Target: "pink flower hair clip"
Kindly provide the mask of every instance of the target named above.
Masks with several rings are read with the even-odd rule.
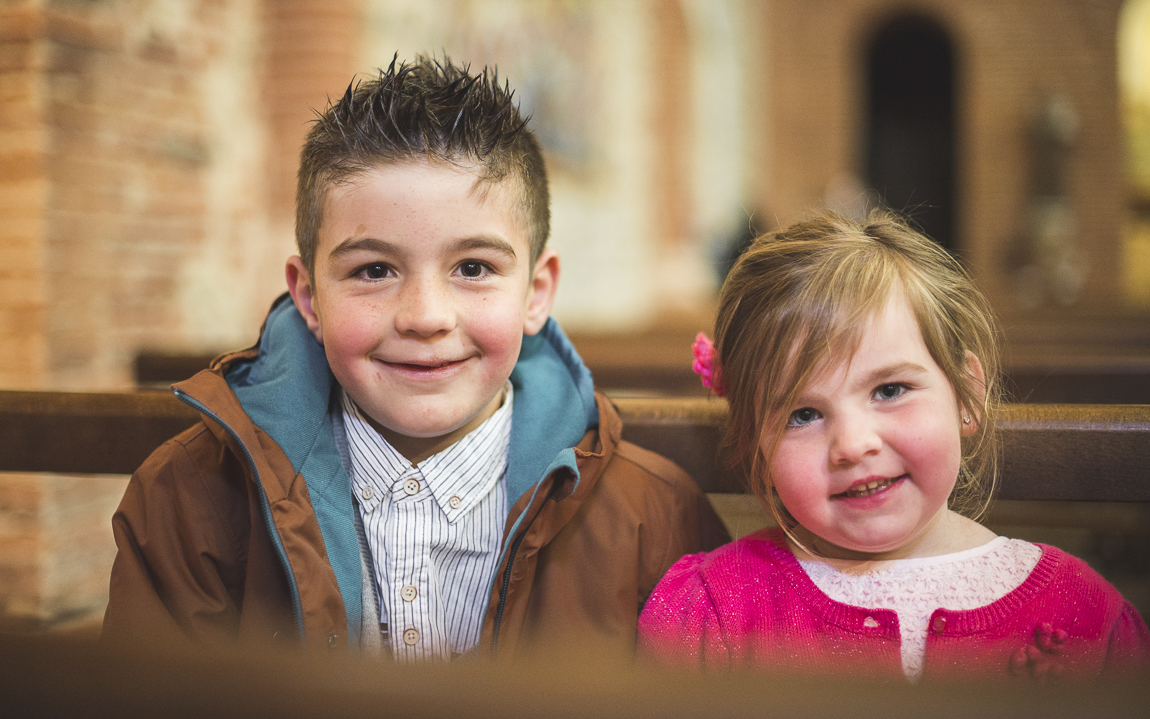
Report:
[[[720,374],[715,365],[715,359],[716,353],[713,343],[704,333],[699,332],[692,346],[694,361],[692,367],[693,371],[699,374],[703,385],[709,388],[714,395],[722,397],[726,394],[725,387]]]

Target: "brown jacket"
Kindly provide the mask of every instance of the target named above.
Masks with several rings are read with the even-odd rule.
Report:
[[[204,420],[161,446],[134,474],[112,523],[118,550],[112,573],[103,637],[112,641],[168,641],[186,636],[198,641],[300,639],[310,647],[338,648],[358,642],[358,589],[348,589],[352,565],[358,574],[358,541],[353,551],[345,538],[353,518],[334,517],[323,529],[311,496],[317,489],[351,505],[345,473],[328,484],[298,451],[282,447],[249,416],[232,385],[236,367],[265,360],[258,347],[217,361],[213,368],[173,388],[181,398],[201,409]],[[508,656],[526,648],[570,642],[629,651],[634,645],[638,611],[667,568],[682,555],[710,549],[728,540],[724,528],[692,480],[671,461],[620,439],[621,422],[609,399],[597,393],[598,426],[587,430],[572,452],[577,472],[560,461],[511,507],[505,530],[503,556],[494,581],[479,650],[484,655]],[[338,580],[330,549],[335,546],[345,578]],[[331,526],[346,521],[339,534]],[[522,394],[516,387],[516,412]]]

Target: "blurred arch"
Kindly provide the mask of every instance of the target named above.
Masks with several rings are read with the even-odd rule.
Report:
[[[886,206],[910,216],[928,235],[953,252],[958,246],[955,230],[956,200],[956,56],[949,32],[933,18],[915,14],[899,14],[878,25],[864,46],[867,113],[864,177],[868,185],[878,192]]]

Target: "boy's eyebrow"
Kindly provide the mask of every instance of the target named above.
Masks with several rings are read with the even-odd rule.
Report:
[[[477,236],[466,238],[459,241],[455,246],[457,250],[489,249],[501,252],[509,255],[512,260],[517,259],[517,255],[512,244],[505,239],[501,237],[493,235],[477,235]]]
[[[343,255],[358,251],[368,251],[385,254],[395,253],[398,249],[395,244],[373,237],[348,237],[334,248],[329,254],[329,259],[335,259]]]
[[[343,255],[358,251],[366,251],[384,254],[399,254],[400,250],[397,244],[373,237],[348,237],[334,248],[329,255],[329,259],[335,259]],[[455,243],[454,251],[464,251],[478,249],[490,249],[507,254],[512,260],[517,259],[517,255],[512,244],[501,237],[490,235],[480,235],[473,237],[465,238]]]

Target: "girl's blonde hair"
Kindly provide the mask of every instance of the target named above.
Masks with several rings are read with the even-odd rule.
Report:
[[[745,471],[757,496],[786,530],[795,525],[775,496],[770,467],[790,413],[813,372],[851,359],[870,321],[896,294],[904,298],[916,319],[927,349],[954,389],[959,406],[976,424],[976,432],[963,440],[963,458],[949,507],[976,520],[986,512],[997,478],[995,427],[1001,401],[999,345],[1000,331],[989,303],[964,268],[947,252],[888,211],[874,211],[862,222],[828,212],[757,239],[735,264],[722,288],[716,328],[716,358],[731,408],[725,443],[734,463]],[[965,353],[971,352],[982,362],[983,382],[969,372]]]

